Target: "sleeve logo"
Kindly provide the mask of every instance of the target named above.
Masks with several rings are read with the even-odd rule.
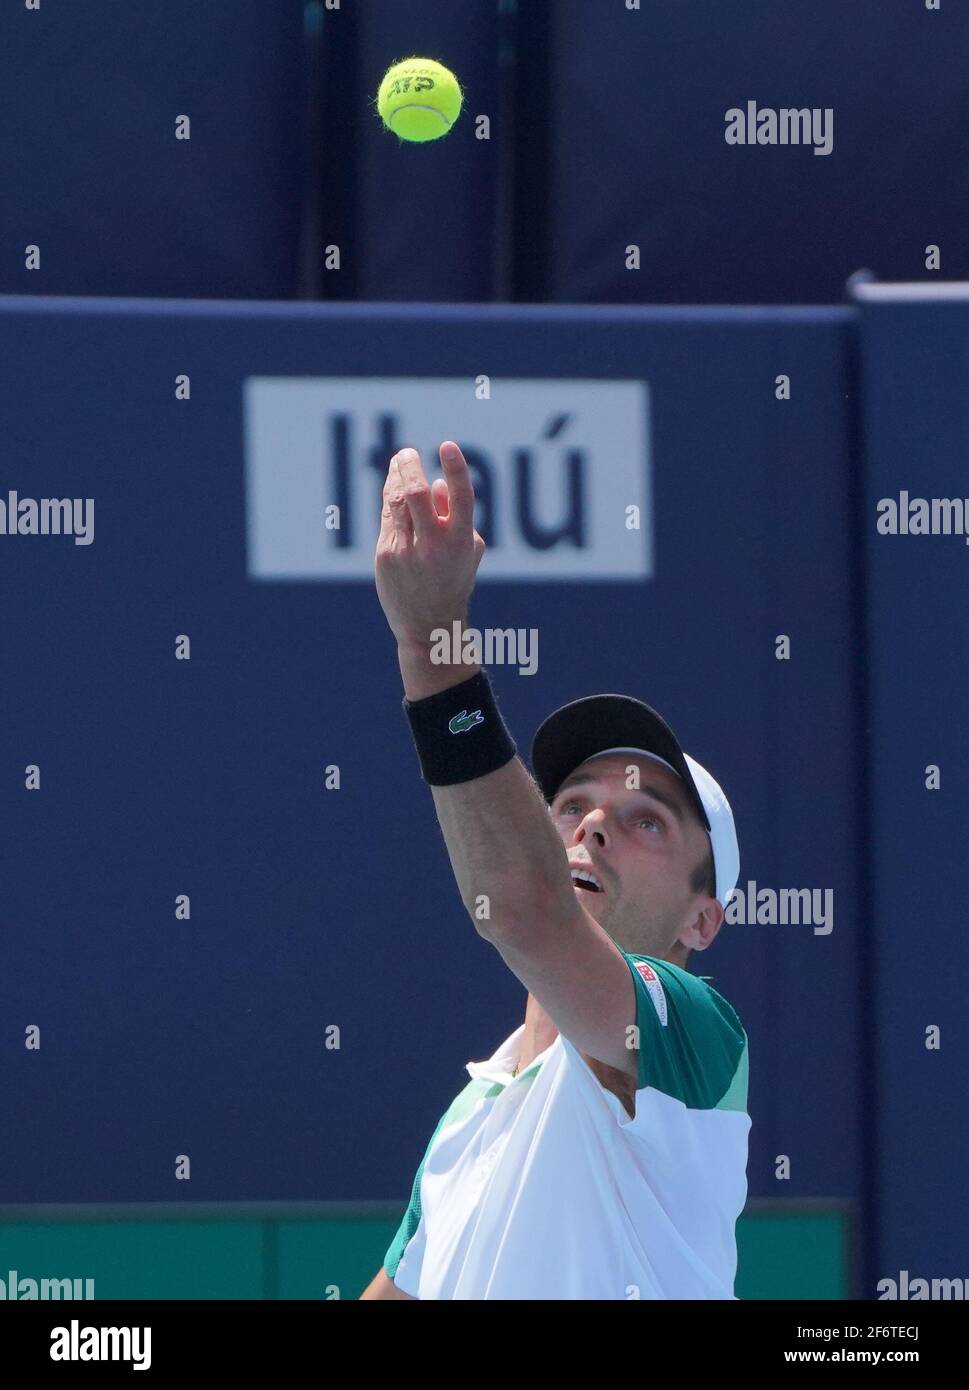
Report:
[[[661,1026],[666,1027],[668,1023],[668,1016],[666,996],[661,983],[655,971],[645,962],[635,962],[635,968],[643,980],[657,1013]]]

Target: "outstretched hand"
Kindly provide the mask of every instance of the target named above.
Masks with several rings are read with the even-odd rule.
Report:
[[[464,622],[485,543],[473,526],[474,494],[469,467],[458,445],[446,440],[438,449],[444,476],[429,485],[416,449],[403,448],[391,460],[383,491],[381,526],[375,554],[375,576],[378,598],[399,646],[422,648],[432,643],[431,632],[437,628],[450,628],[455,619]]]

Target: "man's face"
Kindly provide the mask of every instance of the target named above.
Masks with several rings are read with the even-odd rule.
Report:
[[[694,872],[709,850],[709,837],[681,778],[656,761],[629,753],[595,755],[575,769],[560,787],[550,806],[554,824],[563,839],[572,868],[585,868],[597,879],[600,891],[575,883],[583,906],[623,950],[673,959],[689,950],[704,949],[717,933],[723,914],[720,904],[691,888]],[[635,776],[627,773],[628,768],[638,769],[638,788]]]

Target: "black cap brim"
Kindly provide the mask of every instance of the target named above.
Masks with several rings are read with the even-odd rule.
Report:
[[[705,828],[710,829],[707,814],[678,740],[666,722],[654,709],[632,697],[615,694],[600,694],[579,699],[563,706],[547,717],[536,732],[531,749],[531,764],[535,778],[547,802],[551,802],[562,783],[585,760],[612,747],[641,748],[664,759],[682,778]]]

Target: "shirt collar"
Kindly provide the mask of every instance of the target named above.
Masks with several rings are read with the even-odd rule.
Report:
[[[524,1023],[500,1045],[492,1057],[482,1062],[467,1062],[466,1068],[470,1076],[474,1079],[486,1080],[493,1083],[507,1085],[533,1073],[545,1058],[549,1049],[540,1054],[522,1071],[516,1077],[511,1074],[520,1053],[525,1027]],[[554,1046],[560,1039],[557,1037],[550,1047]]]

